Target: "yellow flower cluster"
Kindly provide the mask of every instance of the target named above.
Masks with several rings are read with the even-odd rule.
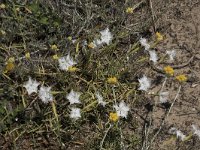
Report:
[[[14,70],[15,66],[14,61],[15,63],[15,58],[14,57],[10,57],[6,63],[5,72],[6,73],[10,71]]]
[[[115,77],[111,77],[107,79],[107,83],[112,84],[117,84],[118,82],[117,78]]]
[[[130,7],[129,6],[126,10],[126,13],[131,14],[132,14],[134,9]]]
[[[187,77],[183,74],[176,76],[176,78],[179,82],[183,82],[187,81]]]
[[[30,59],[30,53],[28,52],[25,53],[25,58],[28,59]]]
[[[109,119],[114,122],[118,121],[119,119],[119,115],[118,117],[117,113],[110,113],[109,115]]]
[[[75,72],[79,69],[76,67],[70,66],[68,69],[69,72]]]
[[[57,54],[56,54],[52,56],[54,60],[58,60],[59,58]]]
[[[6,33],[4,30],[0,30],[0,34],[3,35],[7,34]]]
[[[0,3],[0,8],[3,9],[7,8],[6,7],[6,5],[2,3],[1,5]]]
[[[20,10],[20,8],[16,8],[16,11],[19,12]]]
[[[157,41],[162,41],[164,38],[162,34],[158,32],[156,32],[156,35]]]
[[[94,43],[92,41],[89,45],[88,43],[88,47],[92,49],[96,48],[95,47]]]
[[[70,36],[66,38],[70,41],[72,40],[72,37]]]
[[[165,73],[171,76],[175,75],[174,74],[174,70],[171,66],[168,66],[164,67],[164,69]]]
[[[54,50],[59,50],[57,46],[58,45],[53,44],[52,46],[51,44],[51,49]]]

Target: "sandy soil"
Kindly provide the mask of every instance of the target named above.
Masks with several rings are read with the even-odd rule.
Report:
[[[200,150],[200,145],[198,137],[192,136],[190,140],[183,142],[177,140],[168,132],[171,127],[174,127],[182,131],[187,136],[191,133],[192,129],[191,125],[194,124],[200,127],[200,83],[200,0],[151,0],[153,13],[155,18],[155,29],[165,35],[165,40],[160,43],[156,48],[156,50],[161,57],[168,50],[176,50],[176,59],[172,62],[167,62],[159,65],[163,66],[167,65],[178,66],[175,70],[176,74],[184,73],[188,76],[188,80],[182,87],[180,94],[173,107],[171,112],[166,121],[160,133],[152,146],[152,150]],[[148,38],[153,34],[153,27],[147,30],[141,22],[151,22],[151,16],[149,5],[145,4],[135,10],[135,13],[122,20],[113,23],[122,24],[127,24],[126,28],[132,31],[131,27],[135,26],[134,31],[135,33],[128,36],[128,39],[123,39],[119,45],[121,44],[120,51],[122,53],[129,49],[129,45],[138,40],[139,36],[143,35],[143,30],[150,31],[143,36]],[[147,112],[147,107],[153,105],[154,101],[152,101],[151,96],[147,95],[147,99],[141,99],[142,103],[132,109],[129,117],[127,123],[123,124],[123,127],[127,127],[123,131],[125,137],[134,135],[134,132],[142,134],[144,122],[141,118],[147,118],[152,114]],[[69,145],[68,149],[78,150],[81,149],[86,149],[87,144],[91,142],[96,137],[100,137],[96,131],[95,133],[96,126],[89,126],[82,126],[82,130],[79,132],[67,131],[66,137],[63,137]],[[151,134],[152,136],[158,128],[159,128],[163,118],[165,116],[166,110],[162,105],[158,104],[154,109],[155,111],[153,115]],[[178,88],[178,84],[170,81],[165,85],[165,90],[169,90],[170,94],[169,104],[172,102]],[[17,141],[17,145],[22,149],[29,149],[31,143],[28,142],[28,137],[23,136],[22,139]],[[52,149],[59,149],[57,145],[54,146],[51,140],[47,142],[39,137],[37,140],[38,142],[43,141],[42,147]],[[130,78],[130,82],[135,80],[136,73],[140,75],[146,64],[143,66],[135,66],[141,69],[132,68],[134,75],[130,74],[134,79]],[[147,63],[147,70],[152,77],[155,75],[159,77],[164,75],[157,73],[151,69]],[[151,90],[155,92],[160,89],[161,84],[155,85]],[[5,144],[5,149],[9,149],[9,144],[0,139],[0,145]],[[103,3],[103,1],[96,1],[96,3]],[[133,2],[138,3],[142,1],[138,0]],[[81,142],[71,142],[70,140],[77,141]],[[139,149],[141,148],[135,147],[133,149]],[[127,19],[127,23],[123,21]],[[104,6],[104,3],[99,6]],[[116,15],[113,10],[113,15]],[[140,143],[135,143],[140,146]],[[138,57],[134,55],[133,58]],[[144,104],[150,104],[145,106]],[[10,140],[4,139],[6,141]]]
[[[200,126],[199,116],[200,104],[199,102],[200,98],[200,58],[199,60],[200,52],[200,1],[196,0],[193,1],[187,0],[167,1],[165,2],[157,0],[152,1],[155,14],[158,19],[156,22],[156,27],[165,33],[166,40],[158,46],[158,51],[161,53],[165,53],[166,50],[175,50],[177,54],[175,61],[172,63],[169,62],[170,65],[181,65],[186,63],[189,65],[176,69],[177,74],[183,73],[188,75],[189,79],[187,83],[183,85],[181,92],[169,116],[166,121],[166,132],[163,132],[158,138],[156,143],[157,143],[153,149],[165,150],[174,149],[200,149],[200,145],[193,139],[191,143],[182,143],[181,145],[177,144],[174,140],[170,140],[171,137],[167,134],[167,130],[171,127],[175,127],[181,130],[184,134],[188,135],[191,131],[191,125],[194,124]],[[155,125],[155,130],[156,128],[163,117],[165,110],[162,108],[156,108]],[[170,97],[172,101],[177,89],[177,87],[172,90]],[[187,62],[193,57],[194,57],[190,63]],[[167,88],[171,87],[167,84]]]

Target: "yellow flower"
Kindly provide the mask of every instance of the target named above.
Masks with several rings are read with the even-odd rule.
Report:
[[[12,62],[8,62],[6,65],[5,72],[12,71],[15,67],[14,63]]]
[[[126,13],[131,14],[132,14],[134,9],[130,7],[129,6],[126,10]]]
[[[51,49],[54,50],[58,50],[58,49],[57,45],[53,44],[52,46],[51,44]]]
[[[156,35],[157,41],[162,41],[164,38],[162,34],[158,32],[156,32]]]
[[[20,8],[16,8],[16,11],[19,12],[20,10]]]
[[[4,35],[7,33],[3,30],[1,30],[0,32],[3,36]]]
[[[72,40],[72,37],[70,36],[66,38],[70,41]]]
[[[115,77],[109,77],[108,79],[107,77],[107,82],[110,84],[117,84],[118,82],[117,78]]]
[[[183,74],[176,76],[176,78],[179,82],[183,82],[187,81],[187,77]]]
[[[15,59],[14,57],[10,57],[6,63],[5,72],[6,73],[13,70],[15,67],[15,63],[14,65]]]
[[[171,66],[168,66],[164,67],[164,69],[165,73],[171,76],[173,76],[174,72],[174,70]]]
[[[60,58],[56,55],[58,54],[56,54],[52,56],[54,60],[58,60]]]
[[[5,9],[6,8],[5,4],[2,3],[0,6],[1,9]]]
[[[14,57],[10,57],[7,62],[9,62],[13,63],[15,60],[15,58]]]
[[[109,115],[109,119],[114,122],[118,121],[119,119],[119,115],[118,117],[117,113],[112,113],[112,111]]]
[[[25,52],[25,57],[26,59],[30,59],[30,53],[28,51],[26,54]]]
[[[68,66],[68,71],[71,72],[75,72],[79,69],[76,67],[70,66],[69,68]]]
[[[95,47],[94,43],[92,41],[89,45],[88,43],[88,47],[92,49],[96,48]]]

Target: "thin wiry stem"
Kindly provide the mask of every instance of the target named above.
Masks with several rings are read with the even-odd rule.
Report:
[[[175,102],[179,95],[181,89],[181,85],[180,85],[177,92],[175,97],[168,111],[161,124],[158,131],[156,132],[151,141],[149,145],[146,149],[147,150],[148,150],[154,141],[157,136],[160,132],[165,122],[165,121],[168,117],[170,113]]]
[[[115,104],[116,106],[116,99],[115,90],[113,86],[112,88],[113,94]]]
[[[146,149],[145,148],[148,144],[148,139],[150,131],[150,129],[152,122],[152,118],[154,113],[153,113],[155,109],[156,108],[153,108],[152,113],[152,117],[150,118],[149,127],[146,126],[146,122],[145,125],[145,129],[144,134],[145,138],[143,142],[142,149],[142,150]],[[167,77],[165,77],[164,81],[160,90],[159,93],[160,94],[163,90],[165,86],[167,79]],[[153,107],[156,107],[158,102],[156,100],[155,102],[155,106]]]
[[[104,149],[103,148],[103,145],[106,137],[108,133],[112,126],[112,124],[109,124],[109,126],[107,130],[106,130],[103,138],[100,144],[100,150]]]
[[[161,93],[163,90],[167,80],[167,77],[165,77],[165,78],[160,91],[159,93]]]

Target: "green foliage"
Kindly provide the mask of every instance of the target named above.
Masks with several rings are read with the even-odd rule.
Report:
[[[143,31],[144,21],[140,22],[138,26],[127,25],[128,16],[124,13],[125,7],[122,1],[118,1],[114,3],[110,1],[95,1],[89,3],[83,0],[79,1],[44,1],[40,0],[30,1],[20,1],[6,1],[7,8],[1,12],[2,20],[1,29],[5,31],[6,35],[2,36],[0,48],[0,63],[4,67],[9,57],[14,57],[16,66],[13,72],[3,73],[3,69],[0,79],[0,82],[3,86],[0,91],[0,96],[3,100],[0,101],[0,133],[9,139],[15,145],[20,147],[15,149],[27,149],[19,144],[25,139],[30,142],[30,147],[36,149],[46,147],[50,149],[74,149],[76,146],[79,149],[99,149],[99,145],[107,127],[108,115],[113,109],[114,100],[118,102],[124,100],[132,107],[138,106],[136,102],[140,103],[141,98],[137,91],[136,80],[141,66],[147,64],[146,59],[140,59],[146,56],[137,42],[139,38],[129,39],[135,32],[139,33]],[[125,130],[136,121],[131,118],[126,119],[121,119],[119,124],[110,130],[105,140],[104,147],[108,149],[116,150],[121,149],[121,140],[130,147],[137,146],[141,143],[141,139],[136,135],[140,132],[130,133],[125,136],[127,140],[121,139],[120,127]],[[42,84],[46,86],[52,86],[53,95],[55,99],[56,112],[52,112],[51,104],[43,104],[36,94],[28,95],[26,91],[23,87],[24,82],[28,80],[28,76],[35,78]],[[81,99],[83,103],[78,106],[82,109],[82,118],[79,120],[72,120],[69,115],[71,107],[66,99],[66,94],[72,89],[82,92]],[[95,49],[89,49],[87,45],[83,45],[84,41],[88,43],[99,37],[99,31],[109,26],[115,36],[113,42],[109,45],[104,45]],[[64,56],[70,53],[78,62],[77,67],[79,70],[74,73],[64,72],[59,69],[58,62],[52,59],[52,55]],[[108,104],[106,108],[98,104],[94,93],[99,91],[102,95]],[[118,84],[114,86],[107,83],[107,77],[115,76],[119,80]],[[56,44],[60,50],[55,51],[50,48],[51,44]],[[30,52],[30,60],[24,57],[27,52]],[[68,36],[72,36],[72,40],[68,40]],[[54,117],[57,112],[58,120]],[[129,61],[126,57],[130,57]],[[115,90],[115,95],[112,91]]]

